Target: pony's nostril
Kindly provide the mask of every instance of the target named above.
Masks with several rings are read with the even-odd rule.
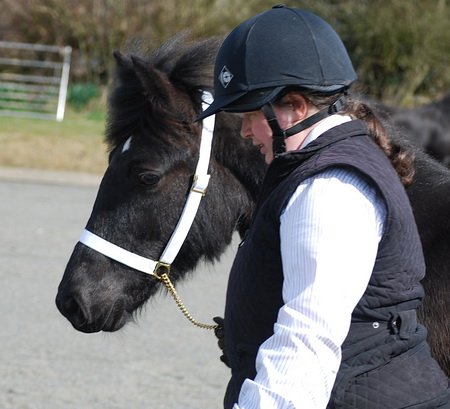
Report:
[[[56,300],[56,304],[59,311],[77,328],[81,327],[87,323],[88,319],[82,306],[78,301],[76,297],[70,296],[65,297],[57,296]]]

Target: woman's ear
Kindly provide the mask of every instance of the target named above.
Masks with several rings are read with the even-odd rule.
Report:
[[[293,113],[293,121],[296,122],[300,121],[304,119],[308,116],[309,110],[311,107],[311,105],[307,99],[302,95],[296,92],[289,92],[285,97],[284,102],[292,107]]]

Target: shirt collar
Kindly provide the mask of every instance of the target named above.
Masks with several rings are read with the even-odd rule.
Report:
[[[310,143],[316,139],[322,134],[332,128],[347,122],[351,121],[353,119],[348,115],[335,114],[326,118],[319,122],[317,126],[313,128],[302,143],[298,149],[302,149]]]

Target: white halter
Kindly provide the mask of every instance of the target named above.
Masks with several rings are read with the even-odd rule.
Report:
[[[79,241],[85,245],[110,258],[123,264],[140,271],[160,278],[159,270],[162,268],[168,272],[181,247],[185,240],[195,217],[202,198],[206,192],[210,177],[208,171],[215,120],[215,115],[204,118],[201,139],[199,157],[192,185],[183,210],[176,227],[170,239],[159,260],[157,261],[138,255],[120,247],[108,241],[85,229],[80,237]],[[203,92],[203,99],[202,109],[205,110],[213,101],[212,95],[208,92]]]

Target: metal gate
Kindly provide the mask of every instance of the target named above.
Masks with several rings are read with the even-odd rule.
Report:
[[[72,49],[68,46],[64,47],[45,45],[0,41],[0,116],[21,116],[34,118],[63,120],[68,86],[70,63]]]

